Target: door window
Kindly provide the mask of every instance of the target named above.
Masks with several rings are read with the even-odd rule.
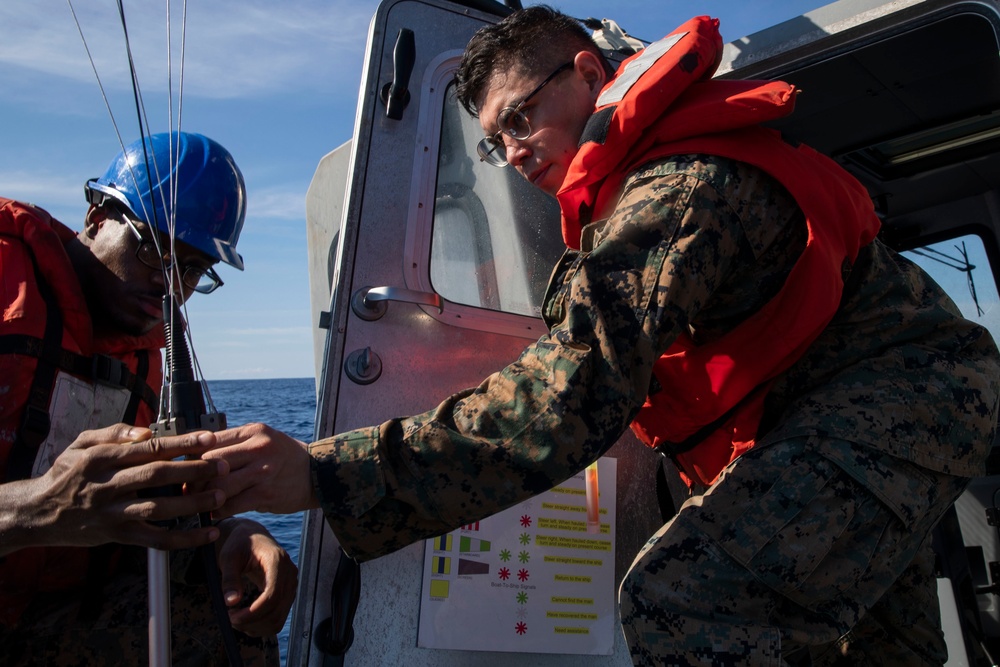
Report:
[[[434,291],[450,302],[538,318],[550,272],[564,249],[561,237],[559,212],[556,200],[533,187],[511,167],[501,169],[487,165],[478,158],[475,147],[483,134],[479,122],[461,109],[450,84],[444,94],[431,243],[430,278]]]
[[[948,294],[956,304],[964,317],[985,326],[996,340],[1000,340],[1000,300],[994,275],[982,239],[973,233],[907,251],[902,254],[923,268]]]

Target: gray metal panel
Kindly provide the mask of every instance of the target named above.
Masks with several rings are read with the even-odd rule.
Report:
[[[870,35],[874,25],[880,22],[895,24],[905,20],[912,13],[923,13],[948,5],[955,5],[957,0],[895,0],[888,2],[881,0],[840,0],[739,39],[725,45],[723,58],[717,71],[717,76],[729,78],[771,78],[767,71],[778,68],[785,68],[797,59],[833,55],[828,38],[835,35],[847,40],[856,35]]]
[[[331,327],[326,343],[317,417],[317,438],[378,422],[394,416],[423,412],[452,392],[476,384],[517,357],[525,344],[525,338],[454,327],[414,305],[392,302],[384,318],[370,323],[351,314],[350,296],[362,286],[407,286],[406,226],[414,201],[434,201],[433,179],[414,178],[415,146],[434,143],[417,113],[427,92],[418,86],[439,53],[461,49],[477,28],[492,17],[443,2],[400,0],[381,4],[371,26],[371,39],[351,157],[351,174],[331,290]],[[487,660],[498,665],[630,665],[625,645],[616,632],[616,654],[602,657],[439,651],[416,648],[423,552],[420,544],[362,565],[362,594],[355,624],[355,642],[346,659],[347,665],[463,665]],[[317,623],[329,614],[329,588],[335,573],[337,541],[317,511],[307,516],[300,558],[300,588],[292,625],[288,665],[322,665],[322,655],[314,648],[312,634]],[[628,436],[609,453],[618,459],[619,517],[623,517],[617,536],[616,578],[620,581],[640,547],[660,524],[653,480],[661,458]],[[387,119],[376,92],[391,79],[393,42],[402,27],[416,32],[417,58],[410,81],[410,101],[400,121]],[[378,381],[368,386],[356,385],[342,374],[343,359],[352,351],[368,347],[381,358],[384,373]],[[410,184],[429,180],[430,191],[414,196]],[[310,195],[324,197],[321,185],[314,182]],[[312,280],[321,281],[327,277],[313,270]],[[326,187],[343,189],[341,182]]]
[[[310,291],[314,345],[315,375],[318,381],[322,374],[326,335],[326,329],[320,326],[321,313],[329,308],[334,271],[335,252],[343,217],[350,162],[350,141],[329,152],[321,159],[306,196],[306,218]]]

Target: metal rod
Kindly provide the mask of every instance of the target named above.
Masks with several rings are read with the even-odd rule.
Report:
[[[149,615],[148,626],[149,648],[148,654],[150,667],[169,667],[171,663],[170,583],[169,560],[169,552],[152,548],[147,549]]]

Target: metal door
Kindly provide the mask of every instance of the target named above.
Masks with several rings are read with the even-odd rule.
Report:
[[[348,188],[333,178],[309,187],[319,220],[311,214],[310,253],[313,293],[331,296],[322,324],[328,327],[318,403],[316,438],[428,410],[453,392],[473,385],[517,358],[523,348],[544,331],[538,313],[545,284],[562,248],[556,202],[532,188],[512,170],[499,170],[480,162],[474,150],[482,129],[456,103],[449,87],[464,46],[477,28],[501,17],[441,1],[391,0],[381,5],[371,24],[369,49],[353,143],[334,152],[316,174],[338,174],[350,154]],[[344,663],[352,665],[461,665],[486,661],[496,665],[631,665],[616,622],[615,654],[597,657],[428,650],[416,648],[424,545],[418,544],[361,566],[361,595],[354,626],[355,637]],[[315,647],[315,627],[330,615],[330,589],[339,555],[336,540],[317,511],[307,516],[300,560],[301,582],[290,638],[288,665],[321,665],[324,657]],[[619,518],[616,547],[616,584],[640,547],[661,522],[653,481],[660,458],[628,437],[608,453],[617,459]],[[341,195],[344,202],[342,220],[331,219]]]

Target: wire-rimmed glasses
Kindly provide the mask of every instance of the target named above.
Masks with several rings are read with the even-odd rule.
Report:
[[[497,116],[496,123],[499,130],[493,135],[482,139],[478,142],[477,150],[480,160],[492,166],[504,168],[508,163],[506,155],[506,147],[503,140],[504,135],[519,140],[527,139],[531,134],[532,130],[527,117],[521,109],[552,80],[561,73],[574,66],[574,62],[567,62],[560,66],[547,77],[533,90],[514,106],[508,106],[501,109]]]
[[[136,239],[138,243],[135,255],[139,261],[148,267],[165,271],[170,271],[173,267],[174,263],[169,251],[162,253],[153,240],[146,239],[127,214],[123,213],[121,217]],[[190,264],[178,266],[181,282],[187,287],[204,295],[212,292],[224,284],[222,280],[212,267],[203,267]]]

